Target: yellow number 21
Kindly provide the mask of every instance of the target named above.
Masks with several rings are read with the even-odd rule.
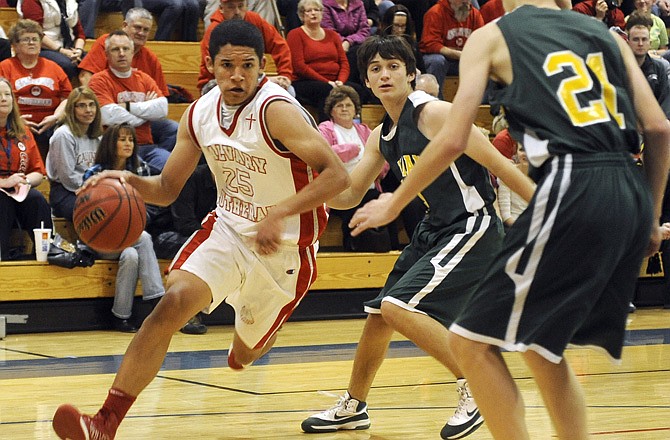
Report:
[[[575,126],[585,126],[610,121],[613,117],[621,129],[625,129],[625,120],[622,114],[618,112],[616,89],[609,81],[606,70],[602,53],[592,53],[587,56],[586,61],[572,51],[561,51],[550,53],[547,57],[543,66],[545,73],[549,76],[562,72],[570,66],[575,74],[562,80],[556,93],[561,104]],[[595,85],[589,71],[589,67],[595,75],[600,84],[601,98],[590,100],[586,106],[582,106],[577,98],[578,94],[592,90]]]

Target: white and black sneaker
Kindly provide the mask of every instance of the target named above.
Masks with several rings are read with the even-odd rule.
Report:
[[[370,421],[367,409],[367,404],[354,399],[346,392],[344,396],[340,397],[336,405],[329,409],[320,413],[315,414],[304,420],[301,425],[302,430],[307,433],[334,432],[338,430],[358,430],[370,428]]]
[[[459,439],[465,437],[475,431],[483,424],[484,420],[480,413],[476,403],[470,392],[466,379],[457,379],[457,383],[459,396],[459,402],[456,410],[454,414],[440,432],[441,438],[446,440],[453,439]]]

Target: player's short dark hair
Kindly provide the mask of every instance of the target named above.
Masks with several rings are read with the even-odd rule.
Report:
[[[378,54],[384,59],[397,59],[405,63],[408,74],[416,72],[416,60],[412,49],[408,42],[403,38],[399,36],[389,35],[375,35],[366,39],[359,48],[357,52],[357,61],[360,74],[363,84],[367,79],[367,68],[374,57]],[[414,81],[412,81],[412,87],[414,87]]]
[[[231,19],[222,22],[214,28],[210,36],[209,47],[210,58],[214,59],[222,47],[228,44],[235,46],[240,46],[252,48],[258,56],[259,60],[263,59],[265,50],[263,37],[259,29],[255,26],[243,20],[237,19]]]

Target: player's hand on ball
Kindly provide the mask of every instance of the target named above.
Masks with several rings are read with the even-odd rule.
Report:
[[[283,218],[280,216],[272,214],[272,209],[268,214],[257,226],[257,233],[255,241],[255,246],[258,253],[262,255],[269,255],[278,251],[281,241],[281,237],[285,227]]]
[[[112,178],[120,180],[122,184],[126,183],[125,175],[126,171],[124,170],[106,170],[92,176],[84,182],[82,186],[76,191],[76,195],[90,187],[95,185],[103,179],[108,178]]]

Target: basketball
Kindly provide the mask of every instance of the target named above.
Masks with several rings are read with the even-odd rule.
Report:
[[[106,253],[116,253],[131,245],[137,241],[145,227],[146,221],[146,209],[143,199],[135,189],[128,184],[122,184],[118,179],[106,178],[101,180],[95,185],[87,188],[78,194],[75,204],[73,215],[74,229],[81,240],[96,251]]]

